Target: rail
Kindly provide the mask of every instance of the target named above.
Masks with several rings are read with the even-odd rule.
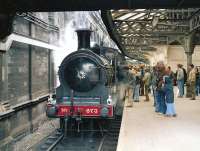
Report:
[[[80,151],[78,150],[85,151],[102,151],[106,150],[115,151],[117,147],[118,139],[121,123],[121,118],[117,118],[112,120],[107,131],[103,131],[103,136],[100,129],[99,131],[92,130],[88,131],[81,130],[80,133],[76,133],[76,131],[74,131],[68,130],[70,131],[69,135],[65,136],[63,132],[57,130],[55,131],[46,138],[45,137],[42,141],[32,148],[30,148],[31,150],[44,151],[63,150],[68,150]]]

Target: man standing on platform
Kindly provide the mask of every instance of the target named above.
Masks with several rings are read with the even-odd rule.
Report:
[[[157,73],[157,67],[155,66],[154,65],[153,70],[151,76],[151,84],[153,92],[154,102],[154,108],[156,105],[156,87]]]
[[[184,78],[183,91],[183,96],[185,93],[184,86],[187,81],[187,74],[186,70],[181,63],[181,67],[182,69],[184,74]]]
[[[133,87],[134,79],[134,75],[133,71],[132,66],[129,66],[128,69],[127,78],[128,82],[127,80],[128,91],[127,95],[128,99],[127,105],[125,106],[129,107],[132,107],[133,105],[133,97],[132,99],[133,93]]]
[[[145,101],[149,101],[149,94],[148,96],[149,92],[151,79],[151,75],[149,69],[145,69],[145,73],[143,79],[142,79],[144,84],[145,92],[145,97],[146,97]]]
[[[141,79],[140,87],[140,96],[144,96],[144,83]],[[144,64],[140,65],[140,72],[141,78],[142,80],[144,76]]]
[[[196,72],[193,64],[189,65],[189,70],[190,70],[188,79],[188,83],[190,87],[189,87],[191,90],[191,97],[192,95],[191,100],[195,100],[195,96],[196,96],[195,92],[196,78]]]
[[[184,72],[182,68],[181,69],[182,65],[180,64],[178,64],[177,67],[178,68],[177,71],[177,84],[179,92],[179,93],[178,97],[182,98],[184,94]]]

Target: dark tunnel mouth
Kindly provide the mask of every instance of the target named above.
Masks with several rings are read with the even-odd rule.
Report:
[[[78,92],[87,92],[91,90],[97,85],[100,80],[100,70],[98,67],[96,62],[89,58],[85,57],[78,57],[69,61],[66,65],[64,69],[64,74],[63,78],[66,84],[72,89]]]

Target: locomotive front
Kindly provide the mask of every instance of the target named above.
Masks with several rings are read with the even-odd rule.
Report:
[[[49,103],[47,106],[47,115],[50,117],[78,117],[89,118],[93,117],[104,118],[112,118],[114,114],[114,107],[112,103],[111,104],[110,88],[112,84],[113,72],[112,67],[107,59],[99,53],[93,51],[90,47],[90,37],[91,31],[87,30],[77,30],[78,40],[78,51],[72,53],[65,58],[62,62],[59,69],[59,79],[61,84],[56,90],[56,104]]]

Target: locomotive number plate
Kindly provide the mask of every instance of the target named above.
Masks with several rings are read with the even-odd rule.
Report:
[[[86,113],[89,114],[97,114],[98,113],[98,109],[86,109]]]
[[[83,115],[88,116],[99,116],[100,114],[100,108],[98,107],[91,106],[87,107],[84,107],[83,112],[84,110]]]
[[[101,116],[101,111],[102,107],[100,106],[73,106],[73,110],[72,108],[73,113],[69,112],[71,111],[71,107],[69,106],[60,106],[59,105],[58,110],[57,116],[62,116],[71,115],[71,114],[75,116],[76,115],[80,113],[81,113],[81,116],[90,117],[97,117]],[[109,111],[108,116],[111,117],[113,116],[113,110],[111,105],[109,108]]]

